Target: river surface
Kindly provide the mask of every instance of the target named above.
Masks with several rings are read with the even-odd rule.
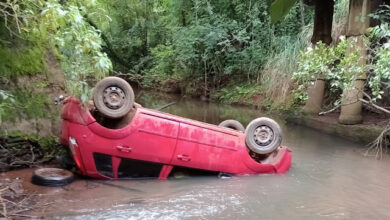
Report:
[[[379,160],[361,156],[364,146],[338,137],[327,135],[311,129],[288,124],[274,116],[280,124],[284,133],[283,144],[289,147],[293,153],[292,167],[288,173],[283,175],[263,175],[236,177],[220,179],[214,176],[188,177],[164,181],[150,180],[104,181],[79,178],[71,184],[62,188],[43,187],[31,185],[29,181],[31,170],[9,172],[8,177],[21,176],[27,191],[42,194],[52,204],[41,210],[41,214],[50,219],[213,219],[390,219],[390,157]],[[265,115],[256,109],[210,103],[189,99],[181,99],[177,97],[150,93],[140,93],[136,100],[146,107],[154,108],[173,101],[178,101],[178,103],[162,110],[170,113],[210,123],[217,124],[226,119],[235,119],[241,121],[245,126],[250,120]]]

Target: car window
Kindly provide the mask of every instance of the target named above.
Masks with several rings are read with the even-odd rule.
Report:
[[[110,155],[98,153],[93,153],[94,160],[97,171],[102,175],[108,177],[112,178],[114,177],[112,165],[112,158]]]
[[[121,161],[118,170],[118,178],[156,178],[158,177],[163,165],[159,163],[156,163],[144,161],[125,158],[121,158]]]

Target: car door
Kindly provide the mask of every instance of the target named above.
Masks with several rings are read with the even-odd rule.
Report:
[[[237,158],[238,136],[233,132],[225,132],[221,129],[217,127],[209,125],[204,126],[195,124],[184,123],[180,123],[177,145],[172,160],[172,164],[178,166],[193,167],[191,168],[228,172],[233,169],[231,161]]]
[[[118,156],[123,157],[140,160],[164,164],[168,164],[170,162],[176,145],[179,123],[175,121],[165,118],[160,115],[147,112],[141,111],[136,116],[131,123],[132,131],[128,137],[120,141],[117,145]]]

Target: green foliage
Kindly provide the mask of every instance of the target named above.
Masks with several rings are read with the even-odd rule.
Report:
[[[172,46],[168,46],[159,44],[155,47],[151,49],[151,56],[155,62],[149,70],[145,74],[144,80],[142,82],[143,87],[148,88],[152,88],[156,85],[162,85],[165,81],[170,80],[180,81],[180,75],[177,74],[177,70],[175,70],[176,66],[175,65],[175,52]]]
[[[271,57],[275,58],[285,50],[285,45],[294,40],[302,28],[302,24],[296,20],[301,16],[298,5],[289,10],[282,22],[272,25],[270,15],[271,1],[254,1],[250,0],[238,1],[217,0],[213,1],[203,0],[159,0],[101,1],[85,0],[81,1],[39,0],[28,1],[6,2],[8,9],[18,8],[10,14],[0,10],[1,14],[7,18],[8,23],[2,23],[3,28],[8,33],[30,43],[34,43],[45,49],[53,49],[60,59],[69,93],[75,94],[84,101],[88,99],[90,85],[108,73],[112,67],[110,59],[112,60],[116,71],[136,75],[141,81],[141,86],[148,88],[159,88],[165,85],[180,84],[188,94],[211,96],[223,100],[235,100],[253,93],[248,87],[258,88],[258,83],[264,69]],[[312,9],[308,7],[305,11],[304,20],[309,23],[313,17]],[[226,87],[233,91],[220,90]],[[230,97],[229,93],[238,94]],[[232,85],[246,85],[236,87]]]
[[[0,92],[1,96],[0,97],[0,118],[4,121],[14,121],[19,118],[35,119],[36,118],[46,118],[52,115],[49,107],[50,103],[46,95],[42,93],[34,93],[30,91],[16,89],[10,92]]]
[[[368,84],[372,91],[373,100],[381,99],[384,93],[390,86],[390,43],[388,39],[390,39],[390,29],[388,21],[390,17],[390,5],[382,5],[375,13],[370,15],[374,19],[378,20],[380,23],[377,27],[372,28],[369,36],[371,45],[370,53],[368,53],[372,56],[368,59],[371,61],[371,70],[369,76]]]
[[[349,4],[350,0],[335,0],[334,11],[334,18],[333,18],[335,22],[338,22],[343,19],[348,17],[349,9]]]
[[[374,99],[378,99],[382,98],[382,94],[384,93],[383,89],[389,88],[390,84],[390,51],[389,47],[390,47],[389,43],[386,43],[383,48],[379,48],[377,55],[378,59],[376,63],[373,68],[375,75],[372,76],[369,81],[369,86],[371,87],[374,98]]]
[[[390,18],[390,6],[385,5],[370,17],[382,21],[381,24],[370,29],[370,33],[368,37],[364,39],[364,45],[370,45],[370,47],[362,48],[353,36],[347,40],[344,36],[336,46],[327,46],[321,43],[314,48],[309,47],[306,51],[302,52],[298,67],[298,71],[294,72],[294,78],[298,85],[298,92],[296,95],[302,98],[306,96],[303,92],[310,83],[317,78],[323,78],[329,81],[331,93],[340,95],[342,90],[352,88],[354,81],[365,73],[368,74],[368,91],[374,101],[382,98],[384,91],[390,87],[390,44],[388,40],[390,37],[390,30],[389,25],[386,21]],[[367,59],[361,55],[360,50],[369,50]],[[333,97],[339,104],[340,97]]]
[[[20,50],[10,49],[9,48],[0,46],[0,76],[8,79],[13,78],[24,75],[31,75],[39,73],[44,73],[46,69],[46,63],[44,59],[45,58],[44,54],[45,50],[41,48],[36,46],[32,46],[21,48]]]
[[[3,121],[3,116],[8,114],[6,109],[7,109],[13,106],[13,105],[15,101],[12,95],[7,92],[3,90],[0,90],[0,125]]]
[[[264,1],[228,1],[220,0],[216,1],[196,0],[191,1],[175,0],[145,1],[133,0],[129,2],[118,1],[104,2],[107,11],[113,21],[111,26],[100,25],[103,32],[111,42],[112,48],[116,51],[118,56],[127,61],[129,69],[113,59],[116,71],[125,71],[142,75],[142,86],[148,88],[155,87],[168,80],[179,81],[185,91],[194,95],[209,94],[228,84],[230,79],[238,79],[238,83],[254,83],[259,76],[270,54],[284,49],[279,41],[279,37],[292,36],[300,32],[301,26],[295,21],[298,14],[298,8],[294,7],[283,22],[273,27],[268,12],[271,3]],[[307,9],[307,20],[311,20],[312,14]]]
[[[235,103],[246,104],[251,104],[253,100],[252,100],[254,95],[258,94],[261,89],[259,85],[253,84],[244,84],[240,85],[233,85],[223,88],[219,91],[213,94],[212,98],[224,103],[229,104]]]
[[[135,73],[143,74],[146,67],[147,69],[150,59],[150,48],[164,42],[164,25],[160,23],[163,22],[158,16],[164,16],[168,9],[164,2],[165,1],[139,0],[133,0],[125,1],[115,0],[113,1],[101,1],[100,4],[105,9],[105,13],[110,15],[109,22],[102,20],[102,17],[99,12],[97,13],[92,12],[90,16],[106,36],[111,45],[106,45],[109,49],[114,51],[118,57],[126,63],[126,66],[111,55],[112,60],[116,66],[116,70],[126,71],[130,66]]]
[[[269,10],[271,5],[271,1],[234,1],[218,0],[214,1],[200,0],[172,0],[142,1],[138,0],[124,1],[99,1],[106,14],[110,15],[110,23],[96,13],[90,13],[90,17],[108,39],[107,50],[114,50],[115,54],[109,53],[116,71],[130,73],[129,80],[136,80],[145,88],[163,88],[176,84],[185,94],[212,96],[216,99],[224,100],[239,99],[238,95],[234,98],[229,98],[225,89],[226,94],[220,90],[224,88],[234,89],[230,93],[243,94],[231,84],[257,87],[265,66],[272,56],[276,60],[278,54],[283,52],[286,46],[295,41],[296,37],[302,30],[302,23],[297,21],[301,15],[299,5],[292,7],[281,23],[271,25]],[[313,17],[313,9],[305,6],[305,22],[310,23]],[[292,58],[285,56],[286,63]]]
[[[374,100],[381,99],[383,94],[384,94],[384,90],[390,87],[390,41],[380,45],[380,39],[389,39],[390,35],[390,29],[388,23],[382,23],[382,24],[374,28],[371,33],[371,36],[374,42],[378,40],[377,45],[373,50],[375,55],[374,60],[375,61],[372,65],[372,70],[373,74],[370,74],[368,83],[371,89],[372,89],[372,93]]]
[[[55,156],[62,155],[66,155],[66,151],[64,147],[62,146],[58,137],[54,136],[41,137],[31,136],[31,134],[28,138],[33,141],[37,142],[41,150],[43,151],[44,155],[44,160],[49,160],[55,158]]]
[[[80,97],[83,102],[87,101],[89,92],[89,88],[87,80],[91,77],[99,79],[105,76],[111,68],[111,62],[105,53],[102,52],[102,42],[98,30],[91,26],[86,19],[88,15],[87,10],[87,5],[95,6],[93,1],[83,1],[82,3],[69,1],[67,4],[62,5],[56,1],[48,1],[41,13],[43,22],[46,22],[48,32],[53,44],[57,45],[61,55],[63,68],[67,82],[67,87],[71,93]]]
[[[65,148],[62,146],[58,137],[54,136],[39,137],[36,135],[30,135],[25,133],[21,131],[14,131],[8,132],[0,131],[0,139],[7,140],[19,140],[18,145],[10,146],[3,146],[9,148],[7,149],[14,148],[18,148],[14,150],[16,150],[23,155],[23,151],[27,146],[27,150],[33,150],[35,151],[39,149],[39,152],[42,152],[44,158],[40,158],[40,163],[49,162],[57,156],[66,154]],[[40,155],[35,155],[38,156]]]
[[[270,11],[271,19],[271,23],[274,24],[284,18],[290,10],[293,7],[297,0],[276,0],[271,4]]]
[[[325,79],[329,81],[331,91],[343,90],[347,88],[351,88],[354,81],[364,72],[365,68],[361,63],[364,58],[360,55],[358,46],[356,41],[348,40],[344,37],[341,37],[339,43],[334,46],[330,46],[326,45],[321,42],[317,44],[314,48],[308,47],[306,51],[302,51],[297,71],[292,75],[298,84],[298,92],[306,91],[308,85],[314,82],[315,79],[320,78]],[[301,98],[306,97],[299,94],[296,95]]]
[[[310,44],[310,39],[312,32],[312,26],[306,26],[297,36],[288,36],[280,37],[276,39],[282,47],[280,51],[272,54],[266,63],[260,80],[261,90],[265,98],[264,102],[269,102],[269,108],[279,108],[287,109],[292,107],[294,97],[292,96],[291,91],[295,88],[293,79],[292,78],[293,73],[298,69],[298,62],[300,59],[300,52]],[[304,99],[303,95],[300,99]]]
[[[51,0],[49,1],[37,0],[32,1],[8,1],[2,5],[3,7],[0,11],[0,15],[5,19],[1,25],[11,34],[21,39],[28,43],[32,42],[41,46],[41,48],[53,48],[58,49],[69,92],[74,94],[79,97],[84,101],[87,100],[89,91],[88,86],[88,80],[94,79],[98,79],[106,75],[111,68],[111,63],[106,54],[102,52],[102,42],[99,32],[87,22],[88,12],[88,8],[95,7],[95,1],[90,0],[78,1],[67,1]],[[18,70],[13,73],[9,73],[14,75],[20,72],[29,72],[33,73],[37,70],[42,70],[43,51],[39,46],[35,49],[29,49],[33,54],[26,53],[21,56],[21,62],[27,65],[16,65],[12,67]],[[9,54],[4,54],[6,58],[4,62],[14,59],[12,52],[8,50]],[[15,52],[23,53],[23,50]],[[1,67],[7,68],[6,64]],[[24,60],[28,60],[28,62],[22,62]]]
[[[231,3],[231,7],[240,9],[235,13],[240,13],[239,19],[235,19],[225,14],[218,14],[218,11],[214,5],[205,1],[196,1],[195,12],[193,20],[186,27],[179,27],[172,40],[176,50],[176,63],[181,66],[176,67],[188,75],[186,76],[197,77],[212,77],[216,76],[246,74],[249,78],[256,75],[266,59],[267,52],[271,49],[268,43],[272,34],[269,23],[268,14],[265,13],[267,7],[267,3],[255,3],[251,6]]]

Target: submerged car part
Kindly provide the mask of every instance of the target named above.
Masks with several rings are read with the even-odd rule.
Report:
[[[235,130],[243,132],[245,132],[245,128],[244,127],[239,121],[235,120],[227,120],[223,121],[217,126],[229,128]]]
[[[134,99],[130,100],[132,108],[130,113],[126,115],[129,119],[123,126],[108,127],[98,121],[88,107],[82,105],[80,100],[71,97],[65,100],[61,116],[63,120],[61,139],[62,144],[69,147],[78,168],[79,174],[101,179],[138,178],[151,178],[166,179],[174,168],[181,167],[198,170],[227,173],[235,175],[284,173],[289,170],[291,163],[291,152],[284,146],[279,146],[281,142],[281,131],[279,125],[271,119],[260,118],[251,122],[245,132],[234,130],[181,117],[142,107],[134,103]],[[112,89],[112,82],[119,82],[116,80],[110,80],[94,88],[94,98],[106,97],[106,103],[102,98],[96,108],[101,114],[100,110],[108,108],[109,112],[127,106],[126,96],[126,87],[131,85],[121,85],[119,89]],[[264,155],[255,159],[251,156],[253,152]],[[113,93],[115,97],[107,102]]]

